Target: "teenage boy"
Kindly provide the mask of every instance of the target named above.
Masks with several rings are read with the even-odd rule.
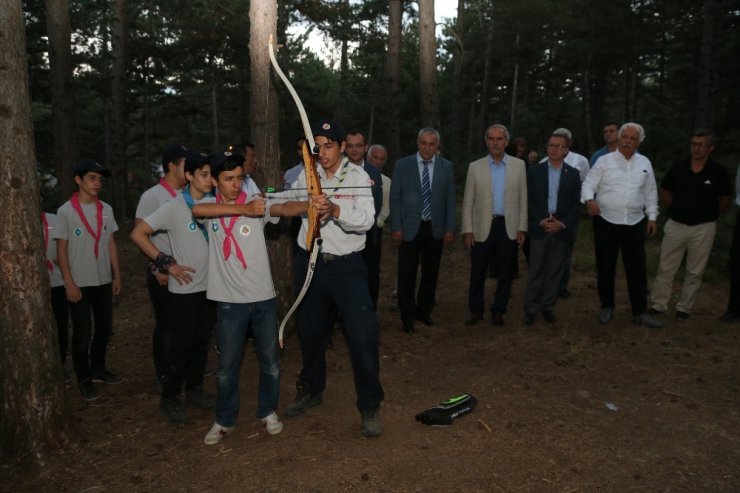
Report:
[[[379,436],[384,429],[377,413],[384,395],[379,378],[378,333],[378,318],[371,301],[367,280],[367,268],[363,260],[362,251],[365,246],[366,233],[375,223],[373,197],[369,187],[372,183],[367,173],[360,167],[350,164],[342,154],[346,146],[346,133],[336,121],[322,120],[314,123],[312,131],[319,150],[317,170],[322,188],[332,200],[326,202],[326,212],[321,228],[321,253],[316,263],[314,277],[304,299],[299,317],[299,329],[303,365],[298,382],[296,399],[285,409],[285,416],[298,416],[307,409],[322,403],[322,394],[326,385],[326,327],[330,323],[331,309],[335,305],[342,314],[346,338],[350,351],[357,397],[356,405],[361,414],[361,431],[363,436],[370,437]],[[306,242],[308,220],[304,218],[298,240],[298,251],[295,264],[300,276],[306,276],[309,260]],[[284,192],[297,198],[306,188],[306,176],[303,170],[296,181],[296,191]],[[338,192],[343,187],[352,188],[348,194]]]
[[[276,413],[279,396],[280,373],[275,291],[272,280],[264,234],[264,226],[269,219],[265,215],[265,200],[259,195],[247,201],[247,194],[242,191],[245,157],[228,151],[211,154],[210,159],[212,180],[216,190],[216,198],[208,198],[193,207],[195,217],[211,217],[205,223],[209,238],[209,254],[207,298],[217,302],[217,319],[216,340],[219,353],[215,422],[203,440],[206,445],[217,444],[234,429],[240,408],[239,375],[247,330],[251,325],[260,371],[256,417],[261,420],[269,434],[274,435],[282,432],[283,426]]]
[[[58,260],[65,286],[66,297],[69,302],[73,327],[72,344],[72,355],[80,393],[84,400],[91,401],[99,397],[92,381],[118,385],[123,379],[105,367],[108,342],[112,331],[112,296],[120,294],[122,286],[117,251],[114,234],[118,229],[111,206],[97,198],[102,186],[102,178],[110,176],[110,171],[93,160],[84,160],[75,165],[74,178],[79,190],[58,209],[58,228],[54,236],[57,242]]]
[[[158,209],[164,203],[178,196],[186,182],[184,171],[184,164],[187,150],[184,146],[175,144],[167,147],[164,151],[162,157],[162,164],[164,175],[157,184],[144,192],[139,201],[135,215],[135,226]],[[147,265],[147,286],[155,317],[155,325],[152,337],[152,352],[158,386],[162,387],[167,370],[166,354],[169,345],[167,332],[169,323],[167,319],[168,307],[168,282],[167,271],[160,271],[153,262],[149,261]],[[172,252],[168,235],[161,231],[156,231],[150,238],[159,251],[171,256]]]
[[[65,380],[68,381],[69,377],[64,367],[68,348],[69,308],[65,290],[64,283],[57,259],[57,242],[53,240],[55,233],[58,228],[58,219],[56,215],[51,213],[41,212],[41,218],[43,233],[46,256],[46,265],[50,280],[51,305],[56,324],[58,340],[60,352],[60,359]]]
[[[215,320],[215,305],[206,298],[208,263],[208,230],[194,219],[191,209],[208,195],[212,188],[210,166],[204,156],[194,151],[188,151],[184,166],[185,177],[188,183],[177,197],[167,202],[137,224],[131,234],[131,238],[144,254],[154,262],[158,268],[168,273],[169,308],[168,315],[172,329],[169,333],[170,347],[167,356],[167,366],[161,394],[160,411],[172,423],[184,425],[189,419],[179,398],[184,384],[187,404],[206,409],[213,409],[213,398],[204,393],[202,386],[210,336]],[[157,230],[166,232],[172,249],[171,255],[162,252],[154,243],[152,238]]]

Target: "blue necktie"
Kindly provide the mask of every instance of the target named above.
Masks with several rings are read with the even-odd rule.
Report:
[[[422,161],[423,165],[422,180],[422,220],[431,220],[431,191],[429,173],[429,166],[431,163],[431,161]]]

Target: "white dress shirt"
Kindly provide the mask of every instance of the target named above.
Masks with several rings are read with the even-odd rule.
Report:
[[[601,211],[601,217],[611,223],[621,225],[634,225],[641,221],[646,213],[650,221],[656,220],[658,213],[658,200],[657,187],[651,163],[644,155],[635,153],[628,161],[620,151],[615,151],[607,154],[598,159],[583,183],[581,195],[581,201],[595,200]]]
[[[378,228],[382,228],[390,214],[389,200],[391,183],[391,179],[387,176],[385,174],[381,174],[382,183],[383,189],[383,194],[382,205],[381,210],[377,217],[376,224]]]

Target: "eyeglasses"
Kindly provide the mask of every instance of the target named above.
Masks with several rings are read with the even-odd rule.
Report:
[[[547,144],[547,148],[550,149],[565,149],[569,147],[567,145],[557,144]]]
[[[707,143],[701,142],[691,142],[691,144],[690,144],[692,148],[704,148],[709,147],[712,145]]]

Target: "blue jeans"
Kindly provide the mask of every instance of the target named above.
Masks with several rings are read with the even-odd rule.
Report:
[[[276,303],[275,298],[253,303],[218,303],[218,318],[216,336],[219,358],[217,382],[216,421],[220,426],[229,427],[234,426],[239,412],[239,376],[247,329],[251,326],[254,337],[254,342],[260,368],[258,395],[257,418],[264,418],[277,409],[279,397],[280,379],[278,337],[278,327],[276,313]]]

